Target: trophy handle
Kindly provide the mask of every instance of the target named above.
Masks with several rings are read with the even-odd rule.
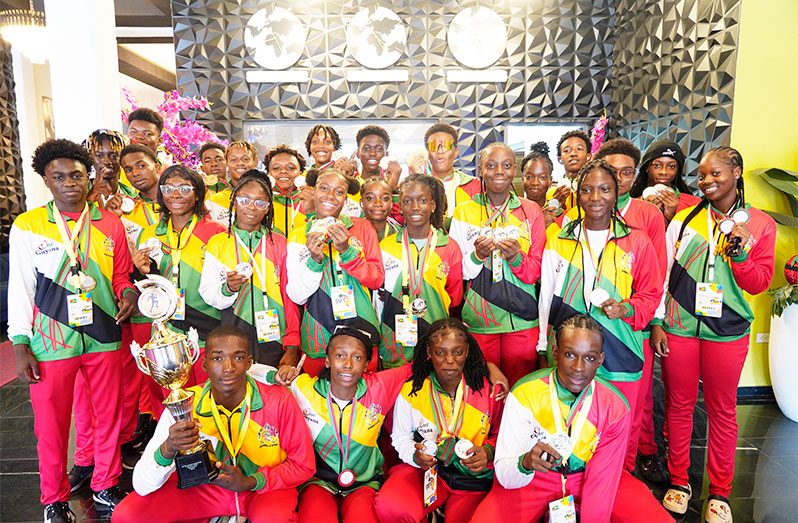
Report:
[[[187,343],[191,350],[191,359],[192,365],[195,364],[199,357],[200,353],[198,334],[197,330],[193,327],[190,327],[188,332],[187,339]]]
[[[130,349],[133,357],[140,371],[149,376],[151,375],[149,370],[144,361],[143,356],[144,351],[140,345],[134,341],[130,345]]]

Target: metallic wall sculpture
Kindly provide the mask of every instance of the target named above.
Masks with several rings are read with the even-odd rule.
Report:
[[[22,171],[22,162],[20,152],[13,73],[12,60],[10,49],[7,43],[0,39],[0,69],[3,73],[0,77],[0,254],[8,252],[8,236],[11,225],[16,217],[25,210]]]
[[[546,121],[590,121],[609,105],[612,72],[614,0],[584,0],[498,1],[491,5],[507,25],[506,51],[491,68],[507,72],[508,80],[501,83],[447,83],[447,71],[465,68],[457,63],[447,45],[447,29],[455,15],[464,9],[478,5],[474,0],[404,0],[385,4],[376,0],[327,0],[315,2],[236,0],[172,0],[178,88],[184,95],[206,96],[213,104],[211,112],[196,116],[218,133],[231,139],[241,136],[243,121],[288,119],[387,118],[440,118],[461,129],[461,164],[470,170],[476,150],[484,143],[501,140],[504,123]],[[243,33],[251,14],[269,5],[290,9],[308,29],[304,53],[291,70],[307,71],[311,80],[303,84],[248,84],[244,73],[260,68],[248,54]],[[361,67],[346,49],[346,22],[362,8],[376,5],[388,7],[398,14],[407,28],[407,50],[393,67],[409,71],[409,81],[401,83],[347,83],[346,70]]]
[[[612,94],[612,113],[620,134],[632,140],[643,150],[658,137],[668,134],[680,144],[688,157],[687,173],[693,174],[703,152],[714,146],[729,145],[730,139],[741,0],[618,0],[615,28],[614,68]]]

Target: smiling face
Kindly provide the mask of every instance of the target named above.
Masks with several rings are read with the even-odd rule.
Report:
[[[186,186],[192,187],[192,190],[187,194],[183,194],[181,190],[175,189],[168,195],[164,192],[163,196],[164,202],[170,214],[177,217],[193,214],[196,203],[196,191],[194,191],[191,181],[176,175],[172,175],[165,179],[162,185],[175,187]]]
[[[209,339],[205,349],[205,358],[203,362],[203,368],[208,374],[214,396],[217,401],[221,398],[242,398],[246,390],[246,373],[252,364],[252,358],[246,340],[238,336],[221,336]]]
[[[614,169],[618,184],[618,192],[619,196],[625,195],[631,189],[636,173],[634,159],[624,154],[611,154],[602,158]]]
[[[156,163],[146,154],[142,152],[134,152],[127,154],[121,158],[120,163],[128,179],[136,190],[142,193],[148,193],[151,188],[158,183],[158,171]]]
[[[526,197],[532,201],[541,202],[545,202],[546,194],[552,183],[551,170],[545,160],[541,159],[537,159],[528,161],[523,174],[523,186]]]
[[[367,178],[371,176],[380,176],[380,170],[379,162],[387,153],[387,148],[384,139],[378,135],[366,135],[361,140],[358,147],[357,154],[362,166],[363,170],[361,174],[362,178]]]
[[[498,195],[508,195],[511,189],[516,170],[516,161],[514,153],[507,147],[496,146],[490,149],[481,159],[479,167],[479,172],[485,184],[486,190],[490,193]]]
[[[161,141],[161,134],[157,126],[153,123],[143,120],[133,120],[129,122],[128,131],[128,137],[131,143],[143,145],[149,147],[152,151],[156,151]]]
[[[442,385],[456,385],[461,379],[463,371],[469,352],[469,345],[467,340],[460,331],[445,329],[438,332],[430,338],[427,350],[436,375]]]
[[[234,145],[229,147],[226,156],[227,162],[228,174],[230,181],[233,186],[237,185],[238,181],[242,175],[248,171],[257,167],[257,160],[249,150],[241,146]]]
[[[328,345],[325,365],[330,369],[330,379],[333,392],[352,389],[360,379],[368,364],[367,349],[359,339],[346,335],[339,335],[332,338]],[[339,399],[351,399],[347,398],[339,397]]]
[[[347,194],[348,180],[341,174],[335,171],[325,170],[318,176],[313,196],[317,218],[324,218],[330,216],[338,217],[347,199]]]
[[[707,198],[714,208],[726,213],[737,199],[736,184],[742,173],[740,167],[734,167],[718,153],[708,153],[699,163],[698,187]]]
[[[589,161],[590,157],[588,146],[580,137],[572,136],[567,139],[560,145],[559,158],[569,176],[574,177],[584,165]]]
[[[276,185],[281,191],[286,192],[293,188],[295,179],[300,173],[300,164],[296,157],[288,153],[280,153],[273,156],[270,161],[268,167],[268,171],[276,183]]]
[[[333,139],[322,129],[315,134],[311,140],[310,147],[310,153],[314,160],[316,167],[321,166],[327,163],[332,159],[332,155],[335,149],[335,145]]]
[[[215,176],[221,180],[225,178],[227,169],[227,164],[225,160],[224,151],[217,148],[209,148],[203,152],[201,157],[202,169],[205,174]]]
[[[405,219],[408,228],[421,229],[426,228],[430,223],[431,217],[436,207],[434,200],[429,187],[419,182],[413,182],[402,185],[400,193],[400,210],[402,215]]]
[[[366,219],[372,222],[381,222],[386,221],[392,206],[392,196],[386,182],[380,181],[372,181],[365,184],[362,189],[361,205],[363,209]]]
[[[252,231],[256,230],[261,224],[271,204],[267,193],[259,183],[254,181],[250,181],[237,189],[234,207],[235,211],[236,223],[241,229]]]
[[[600,334],[594,331],[578,328],[567,328],[557,335],[557,343],[553,352],[553,356],[556,363],[557,377],[561,385],[574,394],[579,394],[594,378],[598,369],[604,361]]]
[[[439,177],[444,177],[453,172],[453,164],[459,152],[453,136],[446,132],[438,132],[430,135],[427,143],[428,157],[435,175]]]
[[[647,169],[649,184],[650,187],[656,184],[671,185],[679,170],[679,164],[677,160],[668,156],[664,156],[655,159],[649,164]]]
[[[617,199],[616,194],[616,180],[614,175],[601,168],[594,168],[587,173],[579,189],[578,202],[584,213],[585,226],[592,230],[602,230],[609,227],[611,215]]]
[[[89,182],[87,170],[84,164],[76,160],[64,158],[57,158],[46,165],[44,171],[44,184],[50,191],[59,210],[67,212],[74,212],[81,211],[85,203]]]

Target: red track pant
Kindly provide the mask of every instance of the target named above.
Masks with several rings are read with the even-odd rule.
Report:
[[[648,339],[645,339],[643,343],[643,351],[644,359],[641,379],[638,382],[638,389],[634,403],[627,397],[630,404],[632,419],[629,434],[627,453],[625,460],[624,469],[630,472],[634,471],[635,467],[638,444],[643,424],[645,421],[644,415],[646,408],[646,402],[648,402],[649,408],[648,424],[653,426],[653,421],[651,417],[651,410],[653,379],[653,361],[654,355]]]
[[[176,473],[172,475],[160,489],[144,496],[132,491],[115,509],[111,521],[115,523],[138,522],[156,523],[179,522],[207,522],[209,518],[222,515],[236,515],[236,494],[217,485],[209,484],[196,486],[183,490],[177,489]],[[284,523],[297,521],[295,509],[297,501],[297,489],[286,489],[273,491],[261,494],[253,492],[238,493],[238,503],[240,514],[250,521],[262,523]]]
[[[703,391],[708,420],[708,451],[707,468],[709,480],[709,493],[728,497],[731,491],[734,469],[734,461],[738,429],[736,414],[736,396],[738,383],[748,350],[749,340],[747,336],[735,341],[725,342],[716,342],[667,334],[669,355],[661,360],[664,375],[666,396],[666,422],[668,430],[669,455],[668,464],[672,484],[688,485],[688,470],[690,466],[690,444],[693,421],[693,413],[697,398],[699,379],[703,380]]]
[[[640,423],[638,448],[641,454],[648,455],[653,455],[657,453],[658,449],[655,438],[653,414],[653,370],[655,359],[654,353],[650,345],[650,341],[647,337],[643,343],[644,356],[651,359],[644,362],[643,376],[641,385],[642,407]]]
[[[119,444],[127,443],[133,439],[137,422],[138,406],[143,380],[143,375],[136,366],[129,348],[132,338],[131,322],[127,321],[121,324],[122,336],[121,345],[119,350],[122,368],[122,377],[120,382],[122,398],[121,413],[122,424],[119,440]],[[94,463],[94,437],[97,420],[92,409],[91,392],[89,382],[79,373],[75,379],[74,401],[75,445],[74,465],[89,466]]]
[[[76,377],[80,374],[88,385],[87,392],[92,411],[96,416],[95,425],[97,437],[94,441],[94,460],[95,468],[91,481],[91,490],[98,491],[117,485],[121,469],[119,442],[122,420],[119,414],[121,406],[122,349],[110,352],[84,354],[63,360],[39,362],[41,381],[29,387],[34,416],[34,428],[37,439],[42,504],[69,500],[70,488],[66,474],[69,433]]]
[[[424,472],[418,468],[402,463],[392,469],[387,480],[378,493],[375,500],[375,508],[380,521],[386,523],[396,523],[400,522],[417,523],[427,514],[444,505],[445,520],[455,522],[464,522],[468,521],[476,508],[488,493],[473,491],[451,490],[442,479],[438,477],[437,491],[438,499],[429,507],[425,508],[423,504],[423,488]],[[489,521],[501,521],[498,519],[485,519],[482,523]]]
[[[481,348],[486,360],[496,365],[505,374],[511,387],[521,378],[537,369],[537,356],[536,347],[539,334],[539,327],[531,329],[498,334],[482,334],[472,333]]]
[[[533,480],[528,486],[518,489],[505,489],[496,481],[490,492],[471,517],[459,521],[469,521],[473,523],[500,522],[526,523],[539,521],[548,511],[548,503],[563,497],[561,475],[554,473],[536,473]],[[622,472],[610,521],[620,523],[645,521],[646,523],[673,522],[672,518],[651,493],[644,484],[626,472]],[[577,507],[581,506],[583,474],[572,474],[567,476],[566,490],[574,496]]]
[[[634,414],[638,406],[639,401],[641,398],[641,388],[642,379],[633,382],[617,381],[610,381],[610,383],[618,389],[627,400],[630,408],[630,414],[633,418],[631,423],[634,423]],[[625,459],[624,470],[632,471],[634,468],[634,457],[631,458],[631,468],[628,467],[628,458],[629,448],[633,446],[636,453],[637,445],[637,435],[632,436],[631,433],[632,428],[630,426],[630,433],[627,442],[627,456]],[[634,440],[634,445],[631,444]]]
[[[140,390],[138,407],[139,413],[146,413],[153,416],[155,420],[158,420],[164,409],[162,402],[166,394],[165,390],[153,380],[136,367],[136,372],[141,375],[142,383]],[[140,346],[144,346],[148,342],[151,337],[152,327],[152,323],[137,323],[131,322],[131,329],[133,338]]]
[[[299,497],[299,518],[301,522],[312,523],[379,523],[374,508],[375,489],[369,487],[361,487],[345,496],[338,496],[318,485],[311,484],[302,490]]]

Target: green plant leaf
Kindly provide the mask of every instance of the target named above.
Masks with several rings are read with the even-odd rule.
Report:
[[[777,168],[771,168],[761,173],[763,179],[772,186],[782,192],[794,196],[798,196],[798,174],[794,174]]]
[[[773,211],[762,209],[762,211],[771,216],[778,224],[790,227],[798,227],[798,217],[791,216],[780,213]]]

